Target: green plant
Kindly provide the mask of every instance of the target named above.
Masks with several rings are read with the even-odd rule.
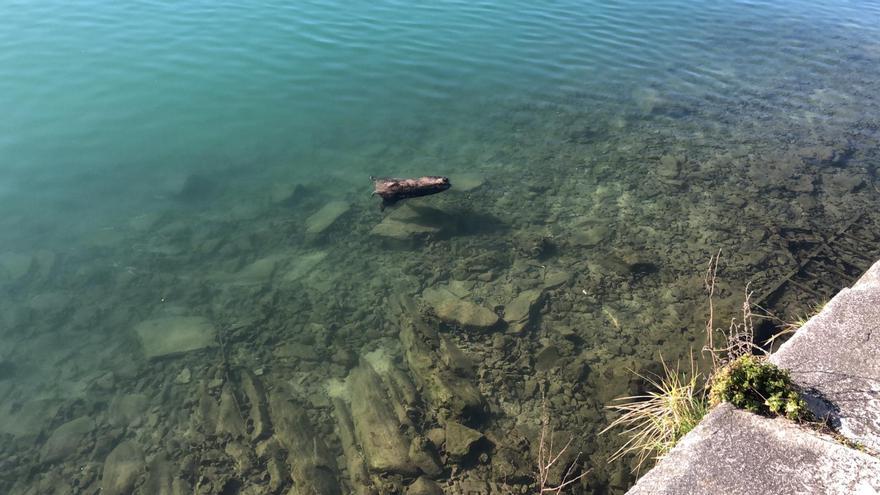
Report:
[[[812,416],[788,372],[780,368],[761,357],[750,355],[744,355],[728,363],[716,372],[711,381],[709,400],[711,407],[725,401],[735,406],[755,413],[772,416],[784,416],[793,420],[810,420]]]
[[[614,461],[629,453],[635,453],[637,457],[637,471],[648,458],[660,459],[675,445],[677,441],[696,426],[708,410],[704,388],[698,385],[699,373],[696,372],[696,365],[692,356],[690,373],[672,370],[661,357],[665,375],[656,379],[639,375],[655,389],[644,395],[624,397],[615,400],[623,403],[607,407],[623,413],[600,433],[619,427],[623,428],[622,434],[629,437],[625,444],[611,456],[609,461]]]

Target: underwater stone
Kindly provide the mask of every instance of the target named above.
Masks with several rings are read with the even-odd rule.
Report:
[[[350,209],[350,205],[346,202],[342,201],[332,201],[324,206],[306,220],[306,233],[315,235],[322,233],[328,228],[340,217]]]
[[[439,354],[444,364],[452,371],[461,376],[470,376],[473,374],[474,364],[472,360],[467,356],[446,336],[441,336]]]
[[[685,160],[681,157],[667,154],[662,156],[660,160],[660,165],[656,170],[657,174],[663,179],[675,179],[679,176],[681,164]]]
[[[370,495],[374,493],[371,488],[372,484],[364,462],[363,456],[357,444],[355,431],[349,408],[343,399],[339,397],[333,397],[332,401],[334,413],[337,425],[337,433],[342,447],[349,480],[349,484],[357,495]]]
[[[412,247],[430,236],[441,232],[445,214],[437,209],[424,207],[417,208],[408,203],[394,209],[384,217],[382,221],[373,228],[370,233],[383,239],[387,247],[394,247],[403,249]]]
[[[16,369],[12,362],[3,360],[0,360],[0,381],[12,378],[15,374]]]
[[[127,427],[135,423],[139,423],[143,417],[149,402],[148,397],[143,394],[128,394],[115,397],[112,401],[109,408],[108,420],[111,425]]]
[[[283,277],[283,281],[290,282],[295,281],[304,277],[310,273],[327,255],[327,251],[315,251],[307,253],[295,255],[290,267]]]
[[[278,346],[273,350],[273,354],[276,358],[285,359],[294,359],[306,361],[314,361],[320,359],[316,352],[315,346],[305,344],[297,342],[287,342]]]
[[[224,452],[235,461],[236,467],[236,473],[241,476],[250,471],[255,465],[254,453],[250,448],[240,441],[228,441],[224,448]]]
[[[483,399],[476,387],[470,382],[457,375],[444,364],[444,359],[437,355],[434,349],[439,349],[439,336],[420,319],[404,322],[400,337],[408,366],[415,380],[436,410],[440,411],[447,410],[454,418],[480,416],[484,411]]]
[[[269,396],[269,409],[276,436],[280,442],[288,450],[288,461],[291,465],[291,477],[295,483],[290,495],[336,495],[340,494],[336,473],[336,461],[329,454],[326,446],[321,438],[316,435],[309,419],[300,405],[284,397],[280,391],[276,391]]]
[[[74,454],[85,443],[87,438],[95,428],[95,422],[90,417],[83,416],[63,424],[54,431],[43,446],[41,450],[40,458],[41,462],[53,462],[62,460]]]
[[[291,206],[295,204],[306,195],[307,191],[305,187],[301,184],[293,183],[274,183],[270,193],[270,199],[272,203],[285,205],[286,206]]]
[[[223,387],[220,397],[220,402],[218,412],[218,417],[216,429],[216,434],[227,434],[234,438],[238,438],[244,436],[245,430],[245,426],[242,418],[237,406],[237,403],[230,385],[227,382]]]
[[[571,278],[571,273],[566,271],[556,270],[551,270],[546,273],[543,282],[543,288],[546,290],[554,289],[568,283]]]
[[[190,383],[192,374],[189,368],[183,368],[178,374],[173,381],[177,384],[185,385]]]
[[[462,460],[470,454],[475,444],[485,438],[482,433],[473,429],[453,421],[448,421],[446,425],[446,441],[445,439],[446,452],[454,462],[458,462]]]
[[[124,441],[111,451],[105,461],[101,484],[103,495],[125,495],[130,494],[137,478],[144,469],[144,453],[138,445],[131,441]]]
[[[271,432],[271,426],[268,413],[266,395],[261,382],[251,373],[247,371],[242,371],[241,376],[241,389],[247,398],[249,405],[249,417],[251,421],[252,428],[250,432],[250,438],[255,441],[265,439]]]
[[[610,230],[606,225],[597,225],[583,230],[579,230],[572,233],[570,239],[571,244],[575,247],[595,247],[604,241],[609,236]]]
[[[822,182],[826,194],[835,194],[842,195],[856,191],[865,184],[864,178],[849,171],[844,170],[836,173],[827,173],[822,175]]]
[[[445,429],[441,428],[433,428],[425,432],[425,437],[436,447],[440,447],[445,441]]]
[[[440,475],[443,471],[439,458],[431,443],[423,437],[417,435],[412,441],[410,445],[409,456],[412,462],[424,473],[429,476],[435,477]]]
[[[134,329],[140,340],[145,356],[149,359],[177,354],[213,346],[216,344],[216,329],[205,317],[163,317],[139,323]]]
[[[473,174],[457,174],[450,177],[450,182],[455,185],[452,189],[453,192],[469,192],[482,186],[485,182],[485,178],[481,176]]]
[[[535,368],[540,371],[546,371],[556,366],[561,356],[557,347],[553,345],[551,345],[544,348],[537,354],[536,359]]]
[[[376,473],[416,474],[419,470],[410,462],[408,444],[400,432],[400,422],[387,398],[387,394],[379,376],[368,363],[364,362],[359,366],[350,372],[348,380],[348,385],[351,396],[351,414],[357,438],[363,450],[369,471]]]
[[[147,469],[148,473],[146,480],[140,489],[141,493],[153,495],[175,495],[174,488],[172,467],[167,458],[166,454],[160,453],[150,462]]]
[[[460,299],[448,290],[442,289],[428,288],[423,291],[422,300],[432,307],[437,317],[442,321],[470,329],[490,329],[498,324],[501,319],[493,311],[473,303]]]
[[[204,174],[194,173],[186,177],[177,194],[178,198],[185,201],[196,201],[206,199],[216,191],[218,185],[216,181]]]
[[[544,291],[537,289],[531,289],[520,292],[509,304],[505,306],[505,320],[509,323],[524,322],[528,320],[531,313],[540,300]]]
[[[814,191],[813,176],[809,174],[798,175],[795,179],[787,181],[787,188],[793,192],[804,193],[811,193]]]
[[[6,280],[17,281],[29,272],[33,263],[33,258],[28,255],[8,252],[0,254],[0,281]]]
[[[284,259],[284,255],[275,254],[259,259],[239,270],[234,276],[237,283],[244,284],[255,284],[266,283],[270,281],[280,261]]]
[[[434,481],[423,476],[421,476],[405,490],[406,495],[443,495],[443,491],[439,485]]]
[[[387,216],[383,221],[378,224],[371,230],[371,234],[381,237],[398,240],[411,240],[427,234],[431,234],[439,232],[440,228],[429,226],[399,221]]]

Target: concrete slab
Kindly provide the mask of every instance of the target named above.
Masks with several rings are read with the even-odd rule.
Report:
[[[646,474],[627,494],[633,495],[728,494],[772,494],[777,495],[800,494],[872,494],[880,492],[880,460],[861,452],[844,446],[825,436],[806,429],[784,419],[770,419],[739,410],[727,403],[716,408],[692,431],[653,469]]]
[[[795,382],[807,390],[809,404],[817,415],[829,417],[837,430],[843,435],[876,451],[880,451],[880,262],[878,262],[850,289],[844,289],[833,298],[820,313],[811,319],[771,357],[771,361],[790,371]]]

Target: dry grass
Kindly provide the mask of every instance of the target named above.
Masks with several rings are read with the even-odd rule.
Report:
[[[725,364],[742,356],[752,354],[755,350],[765,353],[762,348],[754,344],[754,318],[763,316],[752,313],[751,293],[748,283],[745,289],[744,299],[742,305],[742,320],[738,323],[736,317],[732,319],[727,330],[714,327],[714,295],[716,283],[718,265],[721,255],[721,249],[710,259],[704,281],[705,289],[707,293],[709,315],[706,326],[706,343],[702,351],[709,354],[712,360],[713,370],[718,370]],[[720,334],[724,347],[717,347],[715,343],[715,334]]]
[[[691,355],[689,373],[671,369],[661,357],[665,376],[653,378],[641,376],[655,389],[645,395],[630,396],[615,399],[621,403],[607,407],[623,413],[599,434],[619,427],[623,428],[622,434],[629,437],[628,441],[610,457],[609,463],[633,452],[637,458],[637,472],[647,459],[660,459],[672,448],[679,439],[696,426],[705,414],[708,408],[703,387],[698,384],[700,375],[696,369],[696,362]]]
[[[776,340],[785,336],[793,334],[806,324],[812,318],[820,313],[829,302],[826,302],[814,305],[811,308],[807,313],[801,315],[797,315],[793,321],[783,320],[779,318],[770,316],[779,324],[779,330],[772,336],[764,342],[764,345],[769,348],[774,344]]]
[[[550,422],[550,417],[546,405],[546,400],[542,397],[542,407],[541,430],[538,454],[537,479],[539,494],[547,493],[557,495],[561,494],[564,490],[586,476],[588,471],[576,474],[579,467],[580,453],[576,456],[574,461],[568,466],[559,484],[554,487],[550,481],[551,471],[564,456],[572,442],[571,437],[559,451],[554,453],[553,446],[553,434]]]

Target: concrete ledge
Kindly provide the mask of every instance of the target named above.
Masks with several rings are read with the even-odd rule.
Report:
[[[817,416],[830,418],[833,426],[843,435],[876,451],[880,451],[880,262],[878,262],[850,289],[844,289],[833,298],[820,313],[811,319],[770,358],[772,362],[790,371],[795,382],[806,389],[811,408]]]
[[[847,447],[831,438],[781,418],[771,419],[738,410],[724,403],[712,411],[653,469],[646,474],[628,493],[633,494],[875,494],[880,493],[880,459],[864,452]],[[880,262],[876,262],[851,288],[841,291],[769,359],[790,372],[795,382],[806,390],[808,404],[817,416],[828,417],[839,432],[849,439],[862,444],[875,453],[880,451]]]
[[[716,408],[692,431],[653,469],[646,474],[628,493],[632,495],[653,494],[681,495],[686,494],[872,494],[880,492],[880,461],[866,454],[846,447],[828,438],[784,419],[770,419],[739,410],[727,403]]]

